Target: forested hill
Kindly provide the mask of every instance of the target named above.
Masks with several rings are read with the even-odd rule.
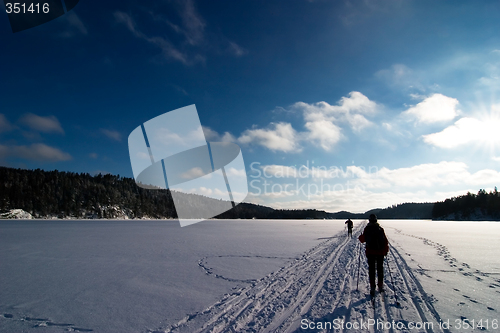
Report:
[[[174,204],[169,190],[149,190],[138,187],[134,179],[107,174],[92,176],[88,174],[56,171],[29,170],[0,167],[0,212],[6,212],[13,209],[21,209],[31,214],[36,218],[124,218],[151,218],[160,219],[177,217]],[[278,218],[273,215],[274,209],[267,207],[246,203],[242,203],[235,208],[220,215],[219,218]],[[221,201],[194,194],[183,194],[184,200],[194,207],[205,205],[213,206],[220,205]],[[318,214],[326,218],[326,213],[313,210],[306,210],[299,214],[305,218],[309,216],[315,218]],[[189,216],[195,219],[199,216]]]
[[[175,217],[175,211],[172,199],[168,190],[146,190],[138,187],[133,179],[108,174],[92,176],[88,174],[67,172],[0,168],[0,210],[5,211],[11,209],[22,209],[30,213],[35,217],[56,217],[63,218],[67,217],[86,218],[115,218],[121,215],[136,218],[147,217],[158,218]]]
[[[36,218],[120,218],[149,218],[160,219],[177,217],[170,190],[148,190],[138,187],[133,179],[110,174],[93,176],[83,173],[16,169],[0,167],[0,213],[15,209],[22,209]],[[496,189],[488,193],[481,189],[477,195],[470,193],[435,203],[403,203],[383,209],[375,209],[362,213],[352,213],[344,211],[333,213],[313,209],[283,210],[247,203],[243,203],[216,217],[232,219],[238,218],[277,219],[366,219],[373,212],[381,219],[432,219],[465,220],[500,220],[500,195]],[[195,207],[202,205],[220,205],[221,201],[194,194],[184,194],[185,200]]]
[[[432,212],[433,219],[454,220],[492,220],[496,221],[500,220],[500,194],[495,186],[494,190],[488,193],[483,189],[479,190],[477,195],[469,192],[465,195],[459,196],[444,200],[444,201],[435,203]]]

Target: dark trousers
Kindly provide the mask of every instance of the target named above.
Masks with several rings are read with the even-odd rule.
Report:
[[[370,286],[373,290],[376,286],[375,281],[375,269],[377,270],[378,284],[379,288],[383,288],[383,284],[384,272],[383,273],[384,256],[382,255],[367,255],[369,270],[369,278]]]
[[[348,228],[348,237],[350,235],[352,238],[352,228]]]

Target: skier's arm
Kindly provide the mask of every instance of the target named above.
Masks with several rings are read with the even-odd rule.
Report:
[[[365,238],[364,234],[365,233],[361,234],[358,238],[361,243],[365,243]]]
[[[389,250],[389,243],[384,230],[384,235],[385,245],[384,252],[385,252],[384,256],[388,254]]]

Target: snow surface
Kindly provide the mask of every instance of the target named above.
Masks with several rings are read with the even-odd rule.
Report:
[[[26,220],[0,222],[0,332],[224,332],[472,332],[481,330],[463,327],[483,319],[483,331],[499,332],[500,310],[500,223],[482,222],[381,221],[392,245],[385,267],[386,296],[377,295],[373,305],[368,296],[366,259],[357,238],[365,222],[355,220],[354,239],[347,238],[343,220],[293,220],[289,221],[235,220],[210,220],[181,229],[177,221],[55,220]],[[379,330],[372,325],[364,329],[322,329],[342,320],[350,325],[367,323],[375,319],[387,327]],[[433,322],[433,328],[410,329],[401,327],[420,322]],[[439,327],[439,322],[449,321],[450,328]],[[388,327],[393,320],[400,325]],[[359,267],[359,291],[356,287]]]

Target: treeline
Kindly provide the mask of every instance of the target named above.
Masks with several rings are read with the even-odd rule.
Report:
[[[403,218],[406,219],[432,219],[432,214],[433,208],[435,204],[433,203],[405,203],[401,204],[395,205],[382,210],[377,213],[378,218],[383,219],[399,219]]]
[[[149,217],[153,218],[176,217],[176,213],[170,192],[166,190],[146,190],[138,187],[133,179],[108,174],[92,176],[86,173],[79,173],[52,171],[15,169],[0,167],[0,210],[5,211],[20,208],[30,213],[35,217],[41,217],[110,218],[114,218],[124,214],[132,218]]]
[[[484,189],[480,189],[477,194],[474,194],[469,192],[465,195],[454,197],[440,202],[436,202],[432,211],[432,215],[433,219],[460,220],[500,220],[500,194],[496,186],[494,190],[487,193]]]
[[[75,173],[69,172],[17,169],[0,167],[0,212],[4,212],[14,209],[21,209],[31,214],[36,218],[49,218],[53,217],[62,218],[152,218],[157,219],[178,218],[170,190],[148,190],[137,186],[134,179],[109,174],[92,176],[87,173]],[[239,218],[256,219],[279,218],[280,214],[273,215],[275,210],[268,207],[246,203],[242,203],[215,218]],[[228,206],[225,202],[199,195],[178,193],[182,198],[184,205],[194,209],[188,210],[189,218],[204,218],[197,215],[200,211],[206,212],[221,206]]]
[[[402,204],[393,205],[384,209],[373,209],[363,213],[352,213],[345,211],[334,213],[329,213],[330,218],[341,219],[368,219],[370,214],[376,214],[379,219],[431,219],[434,203],[404,203]]]

